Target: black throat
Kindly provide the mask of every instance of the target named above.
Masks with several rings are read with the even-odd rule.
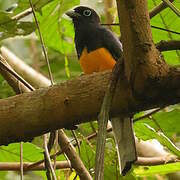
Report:
[[[85,22],[78,22],[74,21],[75,37],[75,43],[77,54],[79,59],[84,48],[87,48],[87,51],[90,52],[98,48],[102,47],[101,39],[100,38],[96,38],[98,37],[100,33],[99,30],[101,27],[102,26],[98,23],[90,22],[89,23]]]

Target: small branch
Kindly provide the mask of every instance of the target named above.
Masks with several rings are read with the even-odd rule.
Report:
[[[167,163],[178,162],[180,161],[176,158],[172,158],[172,156],[170,159],[162,157],[147,157],[149,158],[143,157],[138,157],[138,159],[135,163],[135,164],[140,165],[150,165],[148,166],[155,165],[165,164]],[[20,171],[20,163],[18,162],[2,162],[4,163],[0,163],[0,171]],[[40,164],[33,168],[29,170],[29,168],[32,164],[33,163],[25,162],[24,161],[23,166],[24,171],[34,171],[45,170],[45,168],[44,164]],[[71,167],[68,161],[57,161],[56,164],[56,169],[67,169],[71,168]]]
[[[0,56],[0,60],[1,58],[0,62],[0,66],[5,69],[5,70],[11,74],[18,80],[28,88],[29,90],[34,91],[34,88],[28,83],[20,76],[14,71],[13,72],[12,68],[10,68],[4,63],[5,61],[1,55]]]
[[[157,112],[161,110],[162,110],[162,108],[158,108],[144,115],[134,119],[133,122],[134,124],[135,122],[148,117]]]
[[[160,51],[164,51],[175,50],[180,50],[180,41],[176,40],[162,41],[164,40],[160,41],[160,42],[156,44],[156,48]]]
[[[23,18],[32,13],[32,8],[29,8],[27,9],[22,12],[21,12],[18,14],[12,17],[13,20],[19,20]]]
[[[175,162],[179,162],[179,160],[177,158],[173,157],[166,158],[162,157],[138,157],[138,160],[134,163],[138,165],[149,166],[158,165],[170,163]]]
[[[75,169],[80,178],[80,179],[87,180],[92,180],[92,178],[86,168],[82,162],[80,158],[76,153],[74,146],[70,143],[68,138],[63,135],[65,135],[63,131],[62,130],[58,130],[58,141],[60,146],[62,150],[67,156],[68,158],[71,162],[72,167]]]
[[[152,18],[158,14],[163,10],[166,8],[167,8],[167,6],[165,2],[163,2],[161,3],[151,10],[149,13],[150,18]],[[170,0],[170,2],[173,2],[175,0]]]
[[[4,60],[5,58],[7,62],[12,68],[13,69],[27,81],[33,86],[37,88],[43,87],[46,86],[50,86],[51,84],[51,82],[44,76],[40,73],[38,72],[28,65],[23,62],[25,61],[22,60],[13,53],[8,49],[5,47],[1,47],[0,49],[2,57],[4,57]]]
[[[44,151],[45,155],[45,159],[46,163],[45,164],[47,165],[45,165],[47,168],[47,173],[49,168],[52,174],[53,180],[56,180],[57,179],[56,176],[54,169],[52,165],[49,152],[47,146],[47,134],[44,134],[43,136],[44,140],[43,143],[44,141],[44,145],[45,153]],[[49,175],[50,177],[50,174]]]
[[[20,164],[18,161],[17,163],[13,162],[2,162],[4,163],[0,163],[0,171],[20,171]],[[24,171],[33,171],[45,170],[45,166],[44,164],[40,164],[35,167],[31,168],[31,170],[29,170],[29,168],[27,167],[31,166],[32,163],[26,162],[25,163],[24,161],[23,166]],[[70,168],[70,165],[68,161],[57,161],[56,164],[56,169],[63,169]]]
[[[151,28],[157,29],[171,33],[177,34],[180,35],[180,32],[175,31],[167,29],[160,27],[151,25]],[[100,25],[109,26],[119,26],[119,23],[113,23],[111,24],[103,23]]]
[[[169,0],[161,0],[176,14],[176,15],[180,17],[180,13],[179,9],[174,6]]]
[[[8,71],[0,65],[0,72],[1,74],[11,87],[15,92],[16,94],[20,94],[22,92],[30,92],[30,90],[23,84],[13,76],[10,72],[11,71]],[[2,61],[6,66],[7,64],[7,67],[13,71],[13,70],[3,57],[0,54],[0,61]]]
[[[49,76],[51,83],[52,86],[54,84],[53,79],[52,73],[51,70],[49,61],[46,49],[43,38],[41,32],[39,24],[36,16],[34,8],[32,2],[32,0],[29,0],[30,5],[32,9],[32,11],[35,21],[38,31],[41,44],[44,56],[47,64]]]

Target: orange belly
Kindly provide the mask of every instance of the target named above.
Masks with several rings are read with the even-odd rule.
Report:
[[[85,74],[90,74],[94,72],[98,72],[111,69],[113,68],[116,62],[112,56],[107,49],[103,48],[100,48],[95,50],[88,53],[86,48],[85,47],[80,57],[80,65],[82,69]]]

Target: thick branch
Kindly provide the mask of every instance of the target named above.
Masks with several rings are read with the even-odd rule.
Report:
[[[65,148],[65,152],[67,156],[71,161],[72,165],[77,172],[81,179],[92,179],[89,173],[82,162],[78,155],[77,155],[75,150],[73,146],[69,141],[68,138],[63,131],[64,130],[58,130],[59,138],[59,143],[61,147],[61,148]],[[16,83],[17,79],[11,74],[7,71],[5,71],[10,69],[9,68],[11,68],[1,56],[0,54],[0,59],[2,59],[8,66],[8,68],[6,69],[4,70],[0,65],[0,72],[2,72],[4,77],[5,77],[9,84],[12,85],[14,89],[18,89],[18,84]],[[47,170],[46,163],[51,163],[50,160],[50,156],[48,153],[48,148],[46,144],[46,139],[44,142],[46,150],[45,152],[47,157],[44,159],[47,160],[47,158],[49,162],[46,162],[45,160],[45,167]],[[29,92],[25,85],[26,85],[26,82],[24,86],[24,84],[21,84],[22,88],[23,88],[21,92]],[[45,86],[49,84],[46,84],[47,81],[43,81],[44,79],[42,78],[42,84],[44,83]],[[32,164],[26,166],[26,170],[30,167],[28,166],[32,166]],[[54,172],[51,166],[52,172],[53,174]],[[52,179],[56,179],[55,175],[55,174],[53,175],[55,178]],[[46,138],[45,134],[44,137],[45,138]],[[31,169],[33,168],[35,167],[31,167]],[[51,164],[49,165],[50,167],[51,165]],[[23,168],[22,165],[21,168]],[[39,163],[38,165],[40,165]]]
[[[168,67],[162,59],[159,52],[156,48],[153,42],[152,38],[152,34],[150,24],[150,20],[147,5],[147,0],[117,0],[119,18],[120,22],[121,31],[125,63],[125,73],[127,78],[131,84],[132,88],[136,91],[136,93],[140,94],[144,91],[146,91],[147,86],[146,82],[149,77],[156,78],[163,78],[169,70],[168,71]]]
[[[55,86],[37,90],[33,92],[26,93],[5,99],[0,100],[0,144],[7,144],[13,142],[26,141],[34,137],[45,133],[49,131],[92,120],[96,119],[104,96],[104,92],[107,87],[108,81],[109,83],[110,72],[104,72],[102,73],[95,73],[91,75],[85,75]],[[162,79],[148,79],[149,86],[145,93],[140,96],[135,96],[136,94],[132,93],[132,89],[129,87],[126,79],[123,76],[118,83],[111,111],[111,116],[122,114],[131,115],[136,112],[155,107],[163,106],[180,102],[180,83],[179,85],[180,77],[180,71],[177,69],[170,69],[169,73]]]

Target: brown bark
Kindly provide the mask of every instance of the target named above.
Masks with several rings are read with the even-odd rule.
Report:
[[[159,157],[138,157],[138,159],[135,163],[135,164],[140,165],[147,166],[151,166],[165,164],[174,162],[178,162],[180,161],[175,158],[176,157],[171,157],[168,159],[169,158]]]
[[[64,152],[71,161],[71,163],[74,168],[77,172],[81,179],[92,179],[89,173],[85,167],[83,163],[79,157],[76,153],[76,151],[72,144],[69,142],[68,138],[62,129],[60,130],[58,130],[59,142],[61,148],[63,148]],[[7,69],[4,69],[4,68],[0,66],[0,72],[2,72],[3,77],[5,77],[10,86],[11,84],[14,90],[19,88],[18,84],[19,82],[9,71],[9,69],[14,72],[8,63],[0,56],[0,59],[7,65]],[[52,166],[50,161],[50,155],[48,154],[49,146],[47,148],[46,141],[46,135],[44,135],[45,140],[44,143],[45,149],[45,153],[43,153],[47,156],[45,159],[45,167],[43,166],[44,169],[46,167],[47,170],[46,163],[49,163],[49,166]],[[20,92],[29,92],[29,88],[28,90],[25,85],[21,83],[22,88]],[[35,168],[34,167],[33,164],[24,164],[26,170],[30,168],[31,169]],[[41,84],[48,85],[47,82],[48,81],[42,81],[44,80],[42,77],[41,81],[42,80]],[[39,168],[43,168],[39,165],[42,163],[38,164],[36,163]],[[50,144],[51,138],[53,136],[50,136],[50,139],[48,145]],[[53,174],[54,178],[56,179],[55,174]],[[23,164],[21,163],[20,163],[21,165]],[[22,165],[21,168],[23,168]],[[51,169],[53,168],[51,167],[50,167]],[[3,165],[2,168],[4,167]],[[51,172],[54,173],[53,171]]]
[[[76,153],[76,151],[74,147],[70,142],[68,138],[63,138],[63,139],[60,137],[64,136],[64,132],[61,130],[59,130],[58,133],[58,138],[59,144],[63,152],[65,152],[65,153],[69,159],[73,168],[75,169],[80,178],[80,179],[85,180],[92,180],[92,178],[82,162],[80,158]]]
[[[0,163],[0,171],[20,171],[20,163],[12,162],[2,162],[4,163]],[[56,164],[56,169],[60,169],[71,168],[70,165],[71,164],[67,161],[57,161]],[[30,171],[34,171],[45,170],[45,168],[44,164],[39,164],[39,165],[31,169]],[[28,170],[29,172],[28,166],[29,166],[33,163],[25,162],[23,164],[23,170],[26,171]]]
[[[165,51],[176,50],[180,50],[180,41],[176,40],[162,41],[164,40],[160,41],[160,42],[156,44],[156,48],[160,51]]]
[[[95,73],[91,75],[84,75],[55,86],[37,90],[33,92],[26,93],[5,99],[0,100],[0,144],[7,144],[12,142],[25,141],[49,131],[84,122],[96,119],[98,113],[103,99],[105,90],[109,81],[110,73],[109,71],[101,73]],[[177,69],[170,69],[169,73],[162,79],[152,79],[149,82],[149,87],[146,92],[141,94],[141,96],[133,94],[132,88],[128,86],[127,80],[122,76],[117,86],[117,87],[111,111],[111,116],[113,117],[122,114],[131,115],[136,112],[156,107],[163,106],[180,102],[180,71]]]
[[[131,85],[135,92],[134,93],[140,94],[145,91],[149,88],[149,79],[156,79],[156,78],[160,79],[166,76],[167,72],[169,71],[168,67],[163,60],[159,52],[156,48],[154,44],[152,39],[152,35],[150,25],[150,20],[147,5],[147,0],[121,0],[117,1],[119,17],[121,29],[122,40],[124,52],[125,64],[125,73]]]

